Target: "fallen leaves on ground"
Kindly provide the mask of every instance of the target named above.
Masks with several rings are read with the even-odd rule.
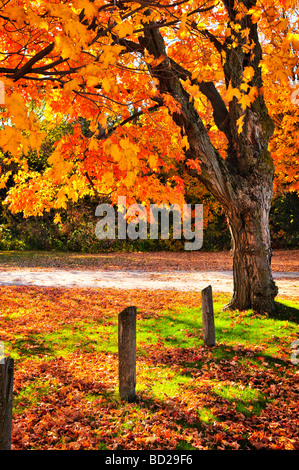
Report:
[[[51,269],[74,269],[81,270],[85,269],[96,270],[135,270],[160,272],[169,271],[185,271],[189,272],[204,271],[221,271],[232,270],[232,257],[231,252],[208,252],[198,251],[188,252],[158,252],[106,253],[94,254],[43,252],[0,252],[0,267],[2,270],[27,268],[40,270]],[[275,272],[299,272],[299,250],[274,250],[272,261],[272,270]]]
[[[138,306],[138,325],[142,328],[146,321],[160,321],[162,317],[175,324],[176,315],[184,308],[199,308],[201,300],[200,293],[128,291],[85,289],[52,289],[28,287],[1,287],[1,320],[0,337],[15,358],[14,403],[12,446],[15,450],[38,449],[42,450],[59,449],[124,449],[128,450],[149,449],[299,449],[298,388],[298,367],[291,364],[285,348],[291,338],[277,337],[281,342],[281,351],[271,357],[266,353],[268,345],[218,342],[215,348],[204,348],[201,329],[195,332],[190,325],[186,325],[186,342],[190,336],[194,341],[192,347],[172,343],[175,333],[167,341],[162,333],[157,334],[158,340],[138,342],[137,355],[137,378],[136,401],[132,403],[121,402],[117,394],[118,378],[118,359],[114,347],[115,339],[108,337],[117,331],[117,314],[130,304]],[[245,326],[251,324],[248,318],[240,312],[240,316],[233,320]],[[217,294],[214,300],[224,303],[227,299],[225,295]],[[106,344],[111,339],[112,347],[101,350],[101,341]],[[101,326],[96,342],[92,335]],[[149,329],[149,336],[158,333]]]

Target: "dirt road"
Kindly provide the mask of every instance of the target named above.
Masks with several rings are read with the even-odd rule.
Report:
[[[27,252],[1,252],[0,257],[0,285],[31,285],[49,287],[115,288],[122,289],[154,289],[190,291],[199,291],[211,283],[214,292],[232,292],[233,287],[232,266],[232,259],[229,252],[215,253],[196,252],[114,253],[84,254],[78,253]],[[299,250],[279,250],[274,253],[272,264],[273,275],[279,289],[279,295],[299,296]]]
[[[21,269],[17,270],[0,272],[0,285],[29,285],[49,287],[58,287],[107,288],[130,289],[153,289],[191,291],[200,291],[211,283],[214,292],[232,292],[233,286],[233,279],[231,271],[210,271],[193,273],[181,271],[177,272],[156,272],[136,270],[132,271],[69,270],[55,269],[43,271],[39,270]],[[279,295],[286,295],[299,296],[299,273],[281,273],[276,272],[274,275],[275,280],[279,288]]]

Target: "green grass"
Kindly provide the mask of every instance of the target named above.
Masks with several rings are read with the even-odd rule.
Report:
[[[46,396],[58,388],[52,384],[49,380],[36,379],[23,388],[18,395],[14,397],[14,409],[16,410],[17,414],[21,414],[24,409],[34,405],[38,404],[40,398]]]
[[[96,322],[91,322],[87,324],[86,322],[78,322],[75,324],[44,336],[44,340],[47,345],[52,345],[53,352],[55,356],[61,356],[66,357],[69,353],[79,349],[84,352],[104,351],[113,353],[117,353],[117,324],[109,325]]]
[[[266,315],[256,315],[250,310],[246,312],[232,311],[222,311],[223,304],[219,302],[214,302],[215,332],[218,345],[224,343],[228,346],[235,347],[237,344],[242,346],[259,345],[264,348],[264,354],[275,355],[281,350],[281,345],[290,344],[291,338],[295,338],[298,333],[299,311],[296,307],[295,302],[288,301],[284,301],[279,306],[276,318],[272,318]],[[155,345],[158,341],[162,341],[166,346],[173,347],[181,347],[188,348],[197,347],[202,341],[202,332],[201,309],[189,309],[184,306],[171,312],[166,311],[160,316],[155,318],[143,319],[138,326],[138,335],[141,343],[150,341]],[[288,308],[290,312],[292,320],[285,319]],[[221,350],[215,350],[215,355],[221,357],[222,353]]]
[[[262,393],[250,387],[240,386],[225,385],[219,384],[213,388],[212,392],[216,395],[231,403],[236,405],[236,411],[242,413],[246,416],[254,414],[259,415],[262,409],[264,408],[267,401]]]

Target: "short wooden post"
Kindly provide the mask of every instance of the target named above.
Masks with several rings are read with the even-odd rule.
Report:
[[[12,417],[13,389],[14,359],[7,357],[1,360],[0,367],[0,450],[11,450]]]
[[[119,391],[121,399],[131,402],[135,400],[136,374],[136,315],[137,311],[136,307],[128,307],[118,315],[118,344],[119,366]]]
[[[215,345],[215,333],[214,316],[213,305],[212,288],[210,284],[209,286],[202,290],[202,317],[203,327],[204,345],[211,347]]]

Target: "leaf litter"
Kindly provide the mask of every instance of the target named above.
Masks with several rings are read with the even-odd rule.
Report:
[[[12,446],[15,450],[38,449],[44,450],[55,449],[202,449],[299,449],[298,388],[298,367],[291,364],[287,349],[289,341],[299,333],[291,322],[285,322],[287,337],[279,336],[278,347],[272,357],[268,355],[269,340],[259,344],[251,342],[231,343],[225,340],[231,329],[227,326],[219,334],[219,339],[215,348],[204,348],[201,326],[196,330],[184,312],[187,307],[198,314],[201,298],[199,293],[158,291],[154,292],[87,289],[42,289],[35,287],[1,287],[1,337],[15,361],[14,404]],[[117,313],[129,305],[136,305],[138,309],[138,333],[142,336],[137,345],[137,378],[136,401],[132,403],[121,402],[118,395],[118,364],[116,347]],[[254,317],[240,311],[228,319],[234,327],[251,328]],[[215,301],[223,304],[228,298],[223,294],[215,294]],[[174,329],[185,320],[184,329]],[[163,332],[166,325],[172,333]]]

